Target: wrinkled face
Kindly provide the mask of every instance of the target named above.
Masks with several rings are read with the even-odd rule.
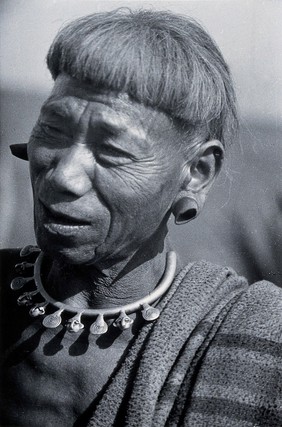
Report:
[[[53,92],[42,108],[39,119],[33,131],[28,146],[28,152],[34,197],[35,230],[39,246],[52,256],[60,254],[68,262],[77,264],[101,262],[105,260],[124,258],[132,253],[158,229],[166,216],[179,189],[181,170],[184,164],[182,152],[179,148],[170,122],[165,115],[131,101],[126,94],[117,94],[106,92],[95,92],[85,85],[76,81],[65,75],[60,75],[55,84]]]

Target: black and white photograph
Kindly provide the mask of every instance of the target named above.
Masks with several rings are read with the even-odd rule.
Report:
[[[282,21],[282,0],[1,0],[0,5],[0,290],[1,318],[0,427],[282,427]]]

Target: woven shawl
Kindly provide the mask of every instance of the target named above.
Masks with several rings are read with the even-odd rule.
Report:
[[[240,277],[231,269],[217,266],[202,261],[189,265],[179,273],[170,290],[160,303],[161,315],[156,323],[145,325],[129,347],[126,354],[108,383],[98,401],[94,402],[88,422],[88,427],[105,427],[116,426],[140,427],[185,426],[190,427],[213,426],[282,426],[282,291],[270,282],[262,282],[249,286],[244,278]]]

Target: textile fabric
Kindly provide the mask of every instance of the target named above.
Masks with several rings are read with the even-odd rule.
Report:
[[[213,426],[282,426],[282,291],[271,283],[264,281],[249,286],[244,278],[237,276],[235,272],[228,268],[224,268],[202,261],[186,267],[178,276],[169,292],[160,304],[162,309],[161,316],[155,324],[145,326],[140,332],[98,403],[87,426],[98,427],[121,426],[139,427],[184,426],[190,427]]]

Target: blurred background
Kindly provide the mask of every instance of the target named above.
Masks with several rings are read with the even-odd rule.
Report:
[[[282,267],[281,263],[282,245],[282,142],[282,57],[281,40],[282,2],[278,0],[221,0],[175,1],[65,0],[0,0],[0,17],[1,117],[0,198],[0,247],[14,247],[34,243],[33,225],[32,198],[28,174],[28,163],[11,157],[8,144],[27,142],[32,128],[37,118],[41,104],[45,100],[53,83],[44,63],[48,48],[59,28],[71,20],[90,13],[120,7],[164,9],[194,17],[207,29],[219,46],[232,71],[237,93],[241,122],[240,136],[229,151],[224,169],[210,194],[204,210],[197,219],[183,226],[175,226],[171,218],[170,227],[172,239],[184,262],[201,258],[220,264],[231,266],[252,281],[263,277],[282,285]]]

